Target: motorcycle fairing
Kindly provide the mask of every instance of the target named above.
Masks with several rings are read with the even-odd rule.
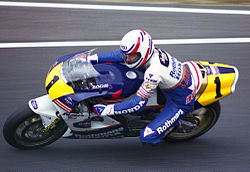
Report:
[[[94,65],[94,66],[87,62],[79,65],[75,66],[71,64],[71,58],[77,61],[78,55],[80,59],[84,54],[75,54],[77,55],[66,56],[57,61],[50,71],[47,76],[45,85],[48,93],[52,100],[58,105],[67,111],[71,110],[77,103],[89,98],[94,97],[102,97],[107,100],[116,99],[120,99],[125,98],[135,93],[141,84],[143,80],[143,72],[139,71],[132,70],[125,66],[121,64],[111,63],[98,64]],[[65,78],[75,77],[73,72],[70,71],[77,69],[76,79],[80,79],[78,83],[70,85],[68,80]],[[81,79],[79,77],[80,73],[87,74],[83,72],[89,70],[94,71],[93,77]],[[64,70],[67,70],[72,73],[67,76],[65,76]],[[63,61],[60,63],[58,62]]]
[[[63,64],[63,62],[53,68],[47,76],[46,80],[45,85],[47,89],[47,91],[52,101],[63,96],[71,94],[74,94],[75,92],[72,87],[71,87],[64,82],[61,76],[60,71],[61,67]],[[57,79],[55,82],[54,78],[57,77]]]
[[[203,106],[209,105],[210,104],[223,98],[228,95],[232,94],[235,90],[235,86],[237,82],[239,75],[238,69],[234,66],[217,63],[206,62],[204,61],[198,61],[200,62],[196,62],[200,68],[203,78],[202,85],[198,93],[197,94],[197,102]]]
[[[132,95],[133,94],[138,90],[140,86],[143,81],[143,77],[144,75],[141,71],[129,69],[127,66],[121,64],[115,63],[101,63],[103,64],[98,64],[94,65],[94,67],[101,75],[97,77],[96,78],[96,83],[99,85],[107,83],[109,84],[109,87],[107,95],[103,98],[110,100],[114,99],[125,98]]]
[[[57,111],[56,107],[51,100],[48,94],[47,95],[41,96],[36,98],[29,101],[28,104],[31,110],[37,114],[39,114],[42,120],[43,124],[45,128],[49,126],[54,120],[58,118],[56,114],[58,110]]]

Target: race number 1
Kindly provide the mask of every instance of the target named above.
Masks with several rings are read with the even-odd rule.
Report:
[[[216,94],[215,99],[222,97],[221,90],[221,83],[219,77],[216,77],[214,81],[214,82],[216,85]]]

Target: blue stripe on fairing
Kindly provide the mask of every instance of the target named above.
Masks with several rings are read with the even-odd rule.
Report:
[[[131,48],[129,50],[125,51],[122,50],[123,53],[127,53],[131,51],[135,45],[134,43]]]
[[[223,74],[224,73],[235,73],[234,69],[233,68],[219,67],[218,66],[219,72],[219,73]]]

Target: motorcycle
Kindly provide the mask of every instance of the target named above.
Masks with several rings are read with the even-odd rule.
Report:
[[[122,64],[114,63],[110,63],[92,64],[85,59],[93,52],[90,50],[67,55],[60,58],[52,65],[47,75],[45,86],[48,94],[32,99],[22,107],[14,112],[6,121],[3,128],[4,139],[11,145],[20,149],[36,149],[52,143],[62,137],[67,138],[80,139],[130,137],[136,137],[140,135],[140,131],[145,127],[157,116],[164,106],[165,99],[160,89],[156,89],[152,97],[149,99],[145,109],[141,112],[131,114],[106,116],[102,117],[93,112],[92,106],[99,103],[107,104],[120,102],[134,95],[143,81],[143,72],[139,70],[132,70]],[[186,116],[177,121],[173,128],[166,132],[164,139],[167,141],[184,141],[193,139],[202,135],[212,128],[217,121],[220,115],[220,104],[219,100],[233,93],[239,76],[239,73],[236,67],[229,65],[203,61],[194,61],[193,63],[198,67],[197,71],[202,77],[201,86],[197,93],[194,109]]]

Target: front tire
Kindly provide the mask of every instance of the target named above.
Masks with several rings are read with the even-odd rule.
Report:
[[[43,132],[44,127],[41,120],[40,115],[37,114],[32,111],[31,110],[27,104],[13,113],[6,121],[3,128],[3,134],[6,141],[11,145],[17,148],[22,149],[36,149],[42,147],[51,143],[55,141],[61,137],[66,131],[67,130],[67,126],[65,122],[61,119],[60,119],[58,123],[46,132]]]
[[[174,130],[165,137],[166,141],[174,141],[172,142],[181,141],[185,141],[193,139],[202,135],[208,131],[214,126],[218,119],[220,114],[220,105],[219,101],[204,107],[202,107],[191,112],[189,114],[178,121],[180,123],[173,129]]]

